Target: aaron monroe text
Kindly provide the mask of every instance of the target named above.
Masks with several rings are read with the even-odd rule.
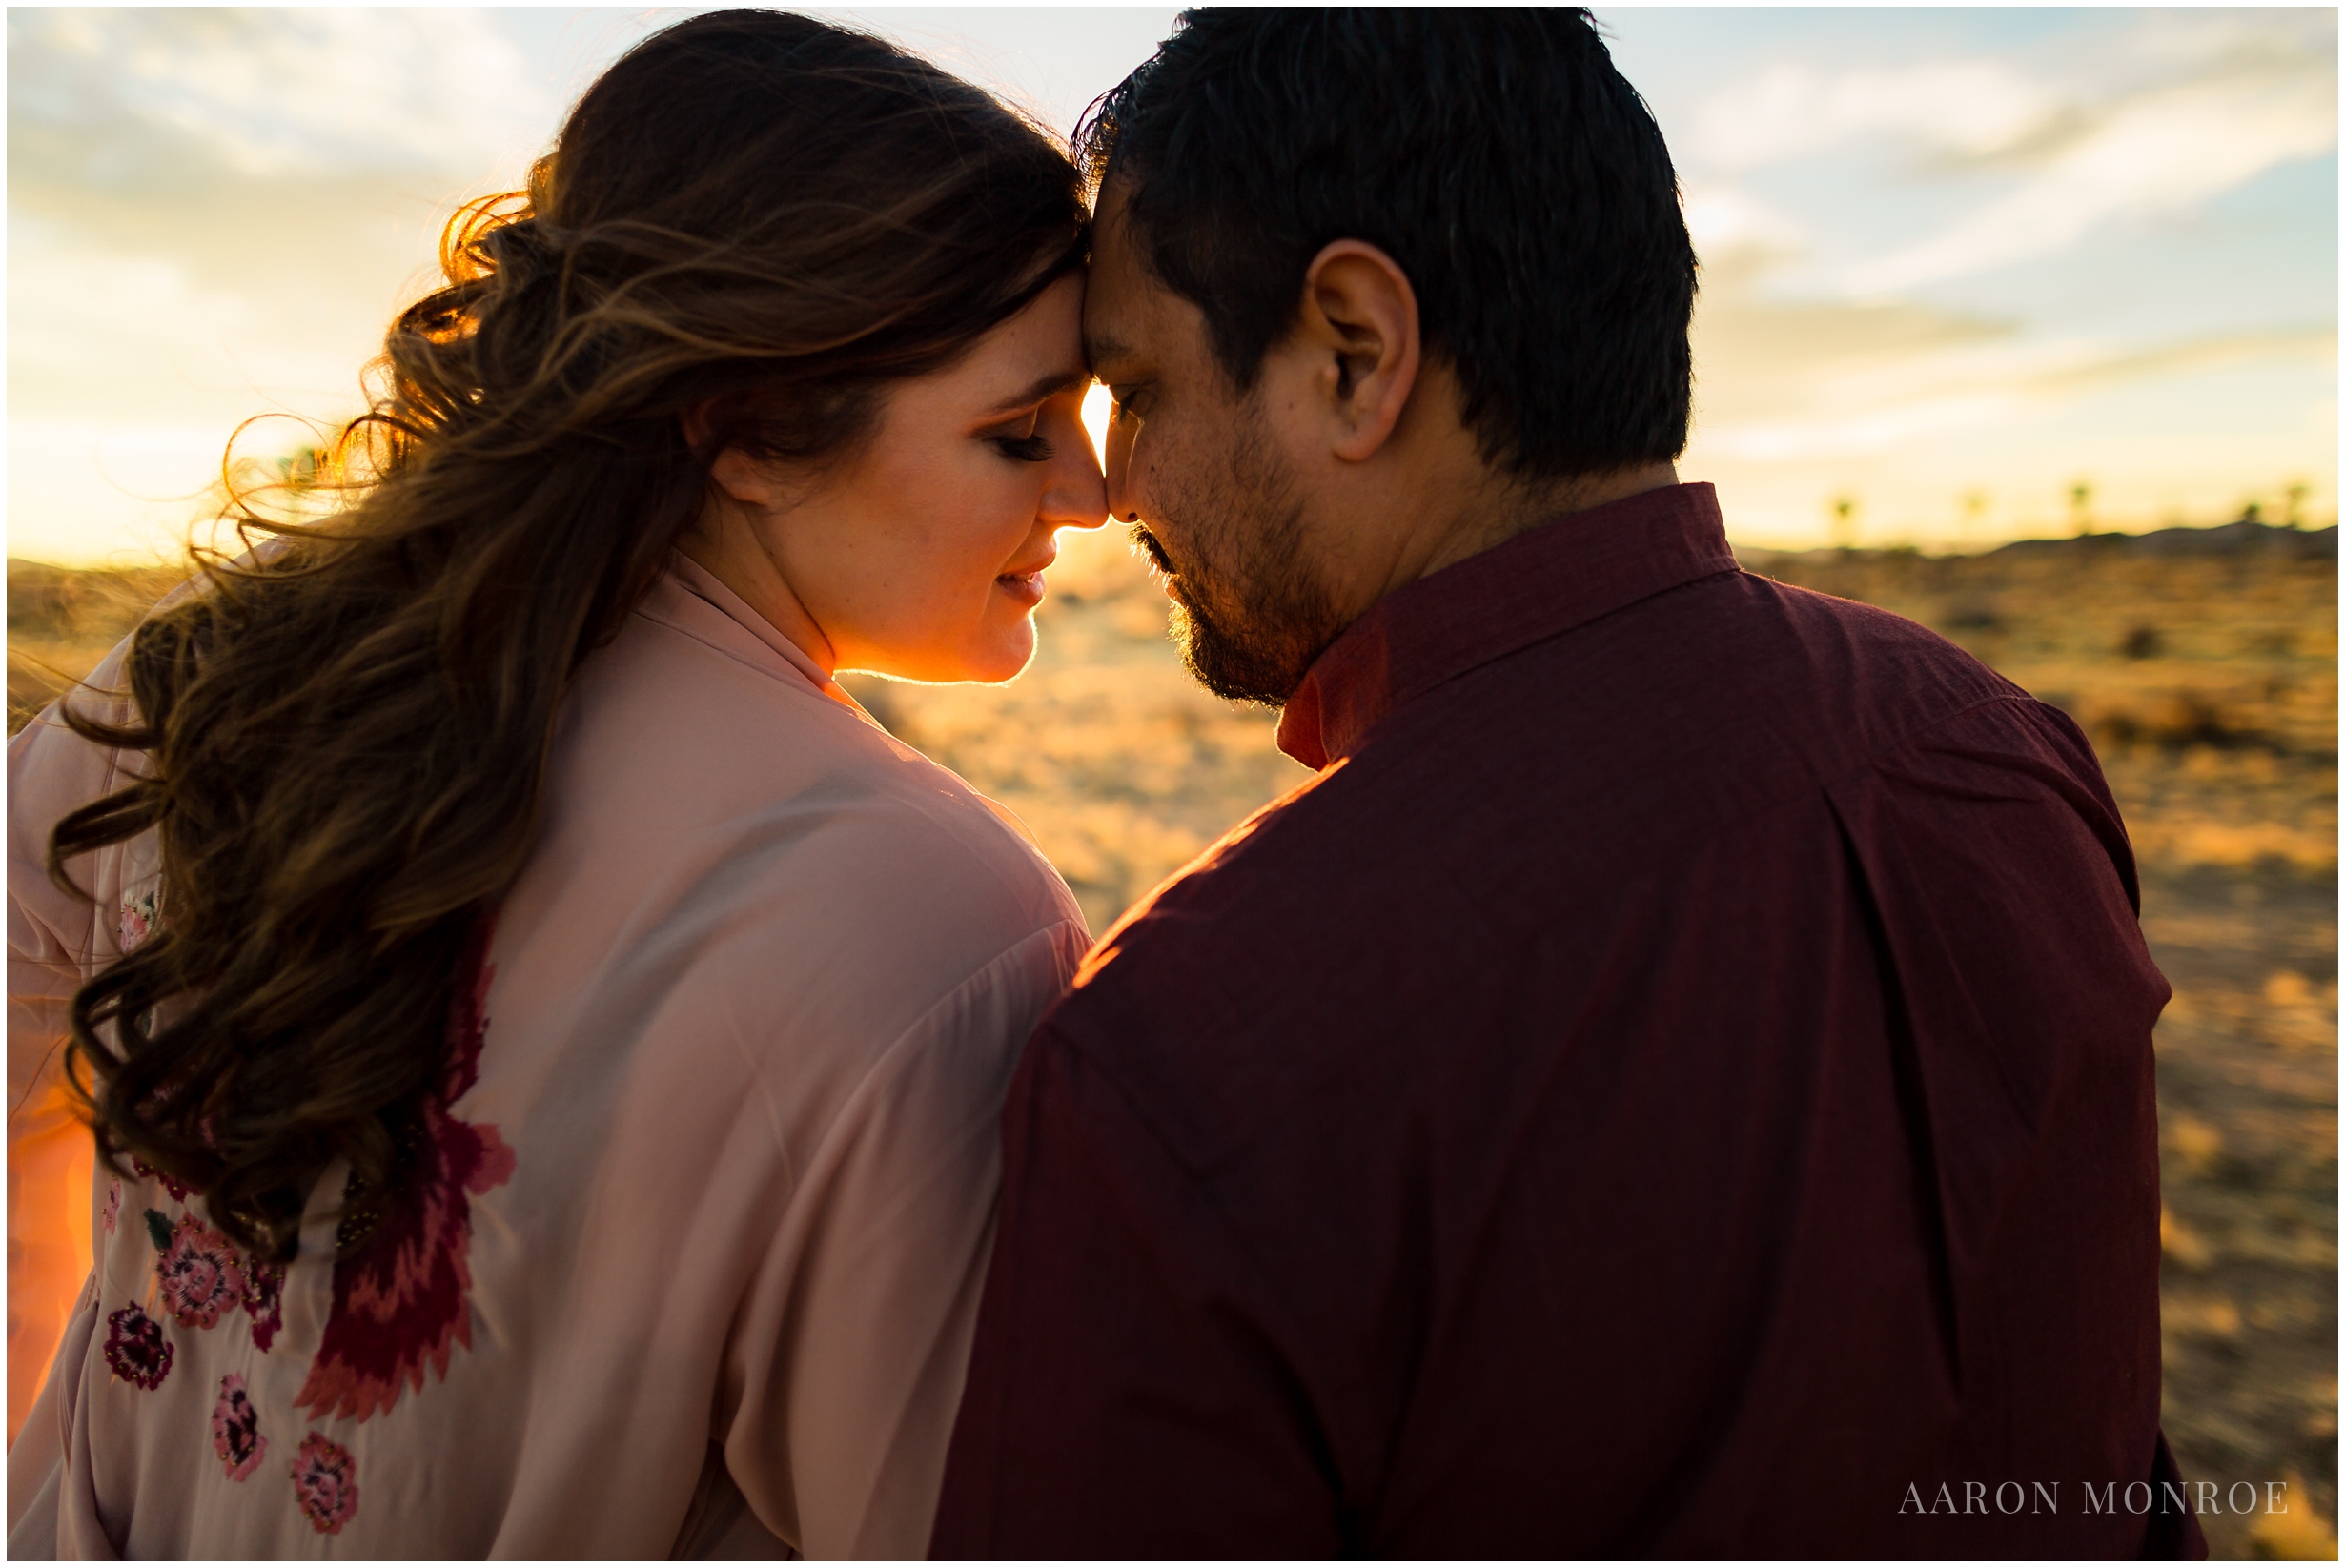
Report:
[[[2287,1514],[2288,1481],[2241,1481],[2225,1488],[2214,1482],[2082,1482],[2081,1508],[2086,1514],[2150,1513],[2235,1514]],[[1899,1514],[2059,1514],[2063,1483],[2005,1481],[1991,1484],[1983,1481],[1939,1482],[1934,1494],[1926,1493],[1921,1483],[1908,1483]]]

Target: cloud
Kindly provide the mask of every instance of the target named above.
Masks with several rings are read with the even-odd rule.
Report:
[[[430,276],[438,224],[458,199],[515,181],[555,131],[560,104],[491,16],[458,10],[17,10],[9,13],[10,514],[15,545],[57,558],[164,538],[189,520],[192,496],[213,481],[230,432],[250,416],[289,409],[324,420],[357,412],[358,368],[377,351],[389,314]],[[265,446],[293,438],[272,424],[251,438]]]
[[[1887,292],[2056,252],[2114,220],[2184,213],[2289,159],[2316,155],[2335,147],[2336,105],[2334,72],[2292,71],[2186,85],[2140,96],[2117,108],[2050,158],[2046,168],[2013,191],[1926,241],[1849,269],[1845,282],[1859,293]]]
[[[1708,263],[1723,257],[1798,255],[1808,249],[1812,240],[1805,227],[1771,205],[1732,185],[1711,181],[1686,181],[1683,190],[1683,214],[1698,254]]]
[[[1713,100],[1688,138],[1692,164],[1730,177],[1859,144],[1903,153],[1907,183],[1992,180],[2006,187],[1922,239],[1840,267],[1842,289],[1875,295],[2054,254],[2110,225],[2186,213],[2285,162],[2331,152],[2336,143],[2335,13],[2334,11],[2153,13],[2122,30],[2029,59],[1981,59],[1827,71],[1801,65],[1776,66]]]
[[[1743,173],[1885,132],[1928,147],[1974,155],[1988,154],[2023,140],[2054,118],[2061,103],[2051,87],[2025,76],[2006,61],[1977,60],[1895,68],[1860,68],[1832,73],[1800,66],[1779,66],[1719,96],[1697,121],[1688,150],[1700,163],[1725,173]]]
[[[459,10],[13,10],[9,16],[10,377],[20,413],[53,418],[206,419],[223,431],[243,416],[288,403],[326,416],[357,402],[357,370],[377,348],[389,315],[431,278],[438,223],[459,199],[516,181],[554,132],[559,111],[552,90],[489,16]]]
[[[1850,380],[1895,373],[1899,367],[1931,362],[2011,340],[2017,328],[2010,322],[1912,302],[1776,298],[1762,288],[1770,261],[1764,252],[1744,250],[1713,256],[1704,263],[1693,331],[1699,416],[1705,428],[1771,419],[1830,404]]]
[[[2220,333],[2147,345],[2027,334],[2018,322],[1949,311],[1916,302],[1773,298],[1760,289],[1764,258],[1747,254],[1707,265],[1694,331],[1698,442],[1703,453],[1774,464],[1915,453],[1959,433],[2011,428],[2109,390],[2234,366],[2335,365],[2335,329],[2331,323],[2282,330]]]
[[[543,137],[560,109],[515,47],[486,17],[467,10],[11,10],[9,20],[10,121],[70,128],[88,141],[80,173],[101,180],[135,174],[128,153],[156,132],[186,140],[205,160],[255,178],[418,170],[468,174],[488,156],[519,154]]]

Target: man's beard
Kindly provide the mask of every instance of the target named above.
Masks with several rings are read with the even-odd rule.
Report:
[[[1293,693],[1314,662],[1345,626],[1323,585],[1310,571],[1302,537],[1302,509],[1290,474],[1261,437],[1258,413],[1250,402],[1235,424],[1242,433],[1229,452],[1225,468],[1190,494],[1172,499],[1169,515],[1179,519],[1186,547],[1177,564],[1147,527],[1135,528],[1135,538],[1171,579],[1172,634],[1185,666],[1207,689],[1226,699],[1281,705]]]

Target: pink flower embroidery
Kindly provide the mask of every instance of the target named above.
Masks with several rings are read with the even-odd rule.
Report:
[[[122,1198],[122,1185],[118,1179],[110,1183],[108,1195],[102,1211],[102,1221],[105,1233],[111,1237],[116,1232],[118,1216]]]
[[[219,1396],[212,1415],[213,1441],[230,1480],[243,1481],[259,1466],[267,1448],[266,1438],[259,1433],[257,1412],[240,1376],[230,1375],[222,1377]]]
[[[161,1326],[133,1303],[109,1315],[109,1336],[103,1354],[113,1375],[139,1388],[151,1391],[159,1387],[170,1373],[174,1348],[164,1338]]]
[[[427,1099],[408,1186],[372,1216],[374,1228],[365,1247],[335,1263],[332,1308],[314,1362],[295,1403],[319,1415],[363,1419],[391,1408],[406,1386],[421,1391],[427,1365],[444,1380],[454,1345],[470,1346],[469,1289],[470,1195],[481,1194],[510,1179],[517,1158],[492,1124],[470,1124],[449,1113],[448,1108],[475,1085],[486,1024],[482,1006],[495,971],[485,961],[494,924],[485,918],[476,927],[461,967],[451,1017],[448,1067],[439,1093]]]
[[[251,1333],[255,1347],[265,1354],[270,1348],[275,1334],[282,1323],[281,1293],[286,1272],[281,1264],[255,1259],[246,1262],[243,1305],[251,1319]]]
[[[126,899],[121,902],[118,912],[118,951],[127,955],[143,943],[152,931],[156,912],[156,894],[151,890],[133,899]]]
[[[245,1303],[248,1280],[240,1257],[229,1239],[190,1213],[182,1216],[155,1265],[163,1306],[181,1326],[207,1329],[214,1326],[225,1313]]]
[[[358,1491],[355,1481],[355,1461],[348,1451],[316,1432],[304,1437],[293,1463],[292,1474],[298,1503],[315,1529],[321,1534],[337,1535],[357,1510]]]
[[[190,1186],[168,1174],[155,1170],[141,1159],[133,1157],[133,1173],[141,1177],[150,1177],[159,1180],[174,1201],[183,1201],[193,1190]]]

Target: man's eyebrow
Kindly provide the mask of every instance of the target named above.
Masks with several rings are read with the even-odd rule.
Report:
[[[1044,376],[1023,390],[998,402],[993,408],[993,413],[1004,413],[1025,408],[1064,393],[1076,390],[1086,385],[1091,378],[1087,371],[1054,371]]]

